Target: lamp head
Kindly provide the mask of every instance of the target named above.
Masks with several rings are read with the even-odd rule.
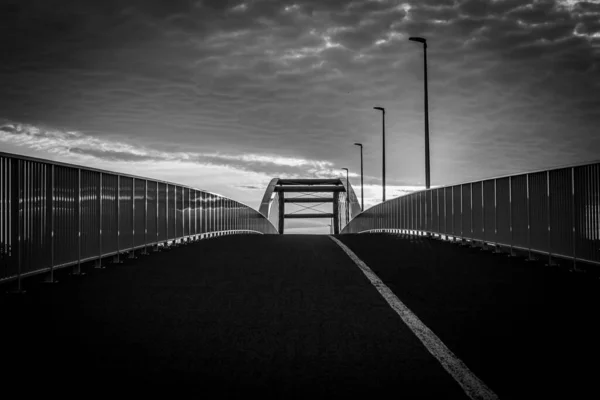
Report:
[[[426,39],[421,37],[409,37],[409,40],[412,41],[420,42],[421,43],[426,44]]]
[[[379,110],[383,112],[385,112],[385,109],[382,107],[373,107],[374,109]]]
[[[362,147],[363,145],[360,143],[354,143],[354,145]]]
[[[348,168],[341,168],[341,169],[346,171],[347,172],[348,172]]]

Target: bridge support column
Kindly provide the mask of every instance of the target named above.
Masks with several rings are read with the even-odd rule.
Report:
[[[334,192],[333,195],[333,217],[334,233],[335,235],[339,234],[339,192]]]
[[[284,221],[285,209],[284,192],[280,192],[278,193],[279,205],[279,234],[283,234],[284,232]]]

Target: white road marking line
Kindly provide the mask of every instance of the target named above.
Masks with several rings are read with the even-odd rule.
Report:
[[[351,258],[391,307],[424,345],[429,352],[437,359],[444,368],[457,382],[471,399],[498,399],[498,396],[479,379],[422,321],[403,304],[400,300],[379,278],[371,269],[346,246],[336,238],[329,236],[333,241]]]

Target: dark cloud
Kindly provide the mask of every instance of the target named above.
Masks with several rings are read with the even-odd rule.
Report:
[[[258,190],[260,190],[265,191],[265,187],[259,186],[261,187],[254,185],[239,185],[241,186],[236,186],[243,189]]]
[[[110,162],[118,161],[119,162],[123,161],[126,162],[149,161],[154,161],[155,157],[143,155],[134,154],[129,152],[123,152],[111,150],[106,150],[86,149],[74,147],[73,148],[69,148],[69,152],[80,155],[85,155],[90,156]]]
[[[0,126],[0,131],[2,131],[11,134],[17,134],[19,133],[15,127],[11,125],[3,125],[5,126]]]

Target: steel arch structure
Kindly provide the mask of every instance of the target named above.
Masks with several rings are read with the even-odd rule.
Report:
[[[284,219],[313,218],[331,218],[333,222],[333,230],[336,235],[355,217],[361,213],[360,203],[351,185],[343,179],[336,178],[330,179],[291,179],[273,178],[268,185],[260,205],[259,212],[275,226],[280,234],[284,233]],[[310,203],[332,203],[332,213],[311,213],[285,214],[285,203],[305,204]],[[285,193],[305,193],[309,194],[320,193],[332,193],[332,197],[286,197]]]

